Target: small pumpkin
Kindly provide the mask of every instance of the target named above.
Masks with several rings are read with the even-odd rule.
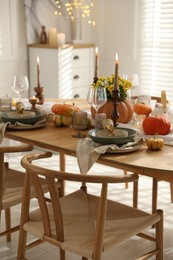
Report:
[[[54,104],[51,109],[52,112],[58,115],[67,116],[72,116],[73,113],[79,111],[79,108],[77,106],[68,104]]]
[[[126,99],[125,100],[118,103],[117,109],[119,114],[119,118],[118,118],[117,122],[122,123],[127,123],[132,119],[133,113],[133,106],[130,100]],[[112,115],[114,108],[113,102],[111,101],[107,101],[103,106],[99,108],[98,113],[105,113],[107,119],[112,119]],[[91,109],[92,117],[95,118],[96,111],[95,110],[92,106]]]
[[[65,116],[59,115],[55,115],[54,114],[53,119],[54,126],[59,127],[66,126],[70,126],[72,123],[72,116]]]
[[[164,146],[164,142],[162,138],[150,138],[146,140],[146,142],[148,149],[153,150],[159,150]]]
[[[140,103],[135,103],[133,108],[135,113],[139,115],[139,114],[143,114],[144,115],[149,116],[149,115],[152,111],[152,110],[151,106],[146,104]]]
[[[145,118],[143,121],[142,126],[145,134],[152,135],[156,134],[165,135],[169,133],[171,127],[171,123],[169,119],[166,115],[153,115],[155,116],[150,116]]]

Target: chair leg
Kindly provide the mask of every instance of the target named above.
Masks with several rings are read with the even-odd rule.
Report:
[[[153,178],[152,193],[152,213],[155,213],[157,206],[157,199],[158,185],[158,180]]]
[[[82,257],[82,260],[88,260],[88,258],[84,257]]]
[[[65,260],[65,251],[64,250],[60,248],[60,260]]]
[[[5,209],[5,222],[6,230],[10,229],[11,227],[11,213],[10,208],[6,208],[8,209]],[[9,242],[11,241],[11,234],[7,234],[6,237],[6,241]]]
[[[173,183],[170,182],[170,189],[171,199],[171,203],[173,203]]]
[[[163,260],[163,212],[162,210],[158,210],[155,212],[161,216],[161,217],[160,221],[156,223],[156,248],[159,250],[157,254],[156,255],[156,260]]]

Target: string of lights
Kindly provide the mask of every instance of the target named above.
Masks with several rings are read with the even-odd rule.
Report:
[[[57,10],[55,11],[55,15],[62,15],[67,18],[69,18],[72,20],[76,19],[74,18],[80,15],[83,18],[87,19],[88,23],[94,26],[95,26],[95,22],[91,17],[91,11],[94,6],[94,4],[92,0],[73,0],[69,1],[67,0],[59,1],[61,0],[56,0],[55,2],[57,6]]]

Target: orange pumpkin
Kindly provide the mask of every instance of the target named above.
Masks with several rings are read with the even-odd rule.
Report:
[[[133,113],[133,106],[130,100],[126,99],[123,101],[119,102],[117,108],[119,115],[119,120],[118,118],[117,122],[122,123],[127,123],[132,119]],[[106,102],[103,106],[99,108],[98,113],[105,113],[107,118],[108,119],[112,119],[112,115],[114,108],[113,102],[111,101]],[[96,112],[94,108],[92,106],[91,109],[92,117],[95,118],[95,114]]]
[[[54,104],[51,109],[53,113],[54,113],[58,115],[67,116],[71,116],[74,112],[79,111],[79,108],[77,106],[68,104]]]
[[[143,121],[143,122],[142,126],[145,133],[145,134],[152,135],[156,134],[165,135],[169,133],[171,125],[170,121],[168,117],[163,115],[154,115],[156,116],[152,116],[146,117]]]
[[[142,114],[148,116],[149,116],[149,115],[152,111],[152,110],[151,106],[150,106],[146,104],[140,103],[135,103],[133,108],[135,113],[138,114]]]

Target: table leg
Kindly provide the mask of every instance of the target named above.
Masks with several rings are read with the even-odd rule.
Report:
[[[60,165],[60,171],[65,171],[65,154],[61,152],[60,153],[59,155],[60,159],[59,157],[60,163],[59,161]],[[59,189],[59,193],[60,197],[64,196],[65,192],[65,182],[62,180],[59,181],[61,186]]]

